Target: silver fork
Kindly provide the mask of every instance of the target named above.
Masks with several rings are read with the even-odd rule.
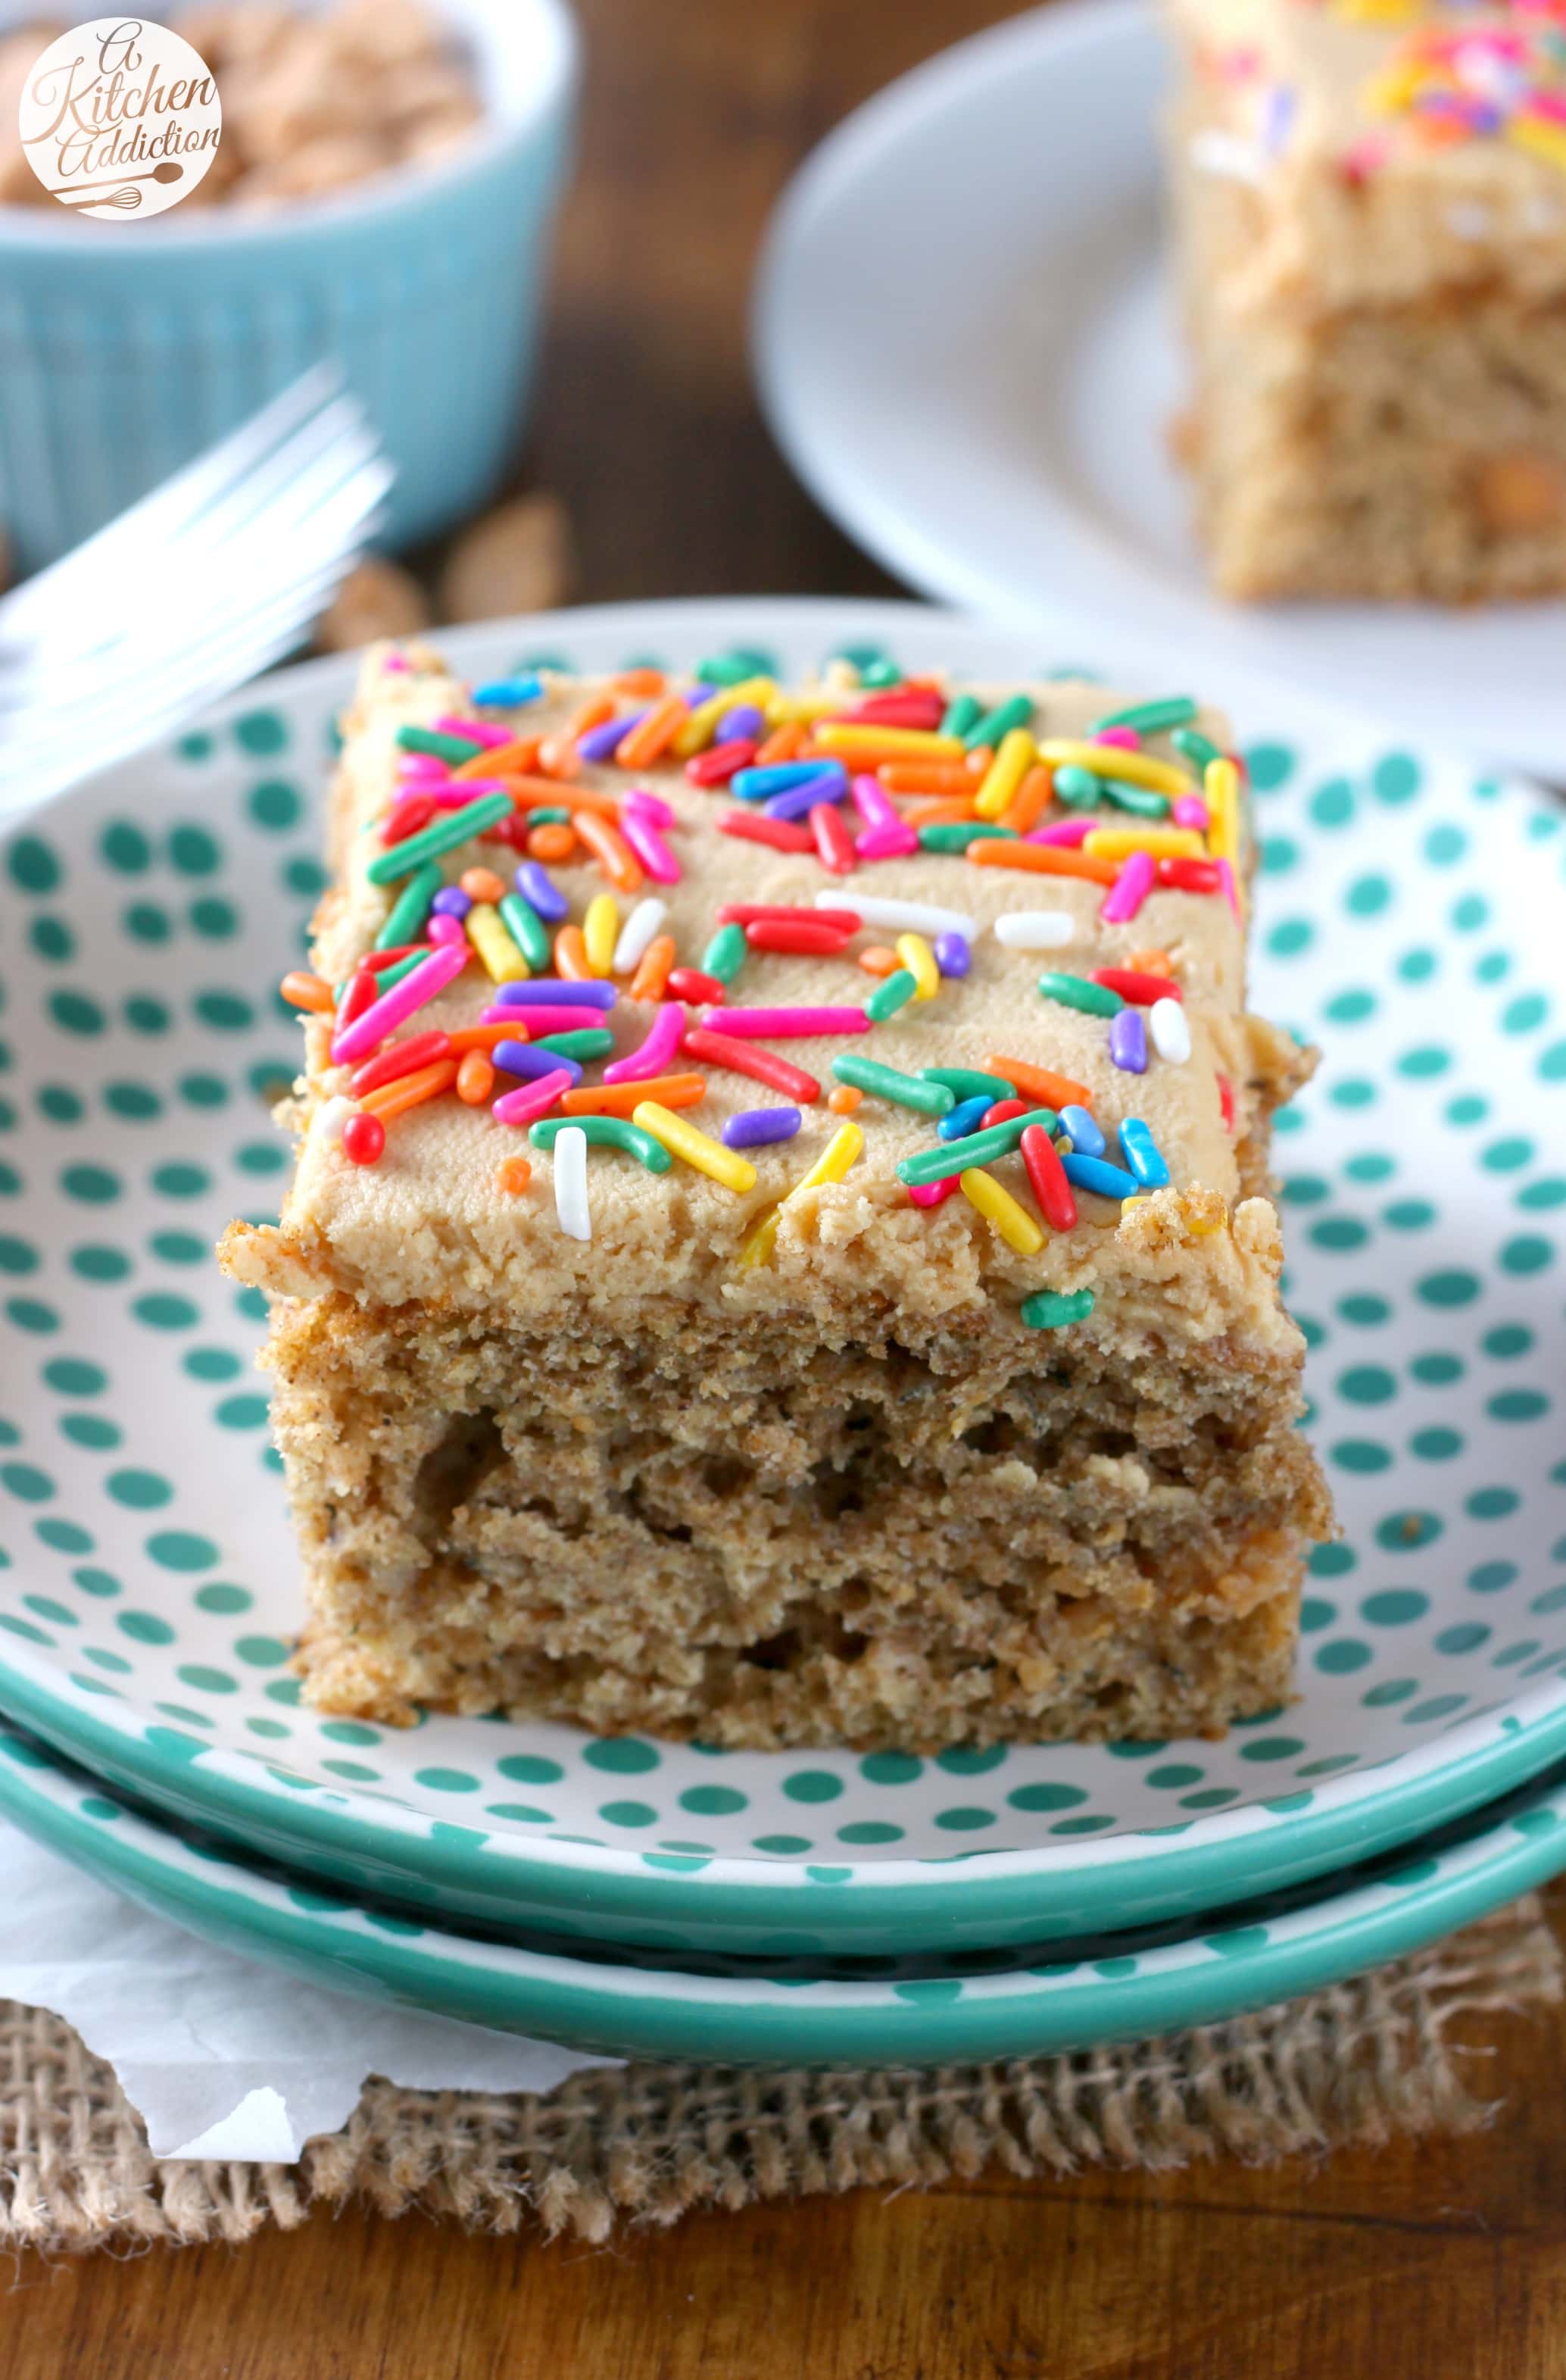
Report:
[[[20,811],[138,749],[262,669],[295,646],[361,552],[394,477],[370,427],[333,365],[315,367],[237,431],[0,603],[0,819]]]

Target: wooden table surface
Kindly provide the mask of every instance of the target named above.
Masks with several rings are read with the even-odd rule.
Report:
[[[1155,2178],[1091,2173],[1062,2182],[1009,2180],[694,2216],[671,2234],[631,2234],[606,2250],[468,2237],[415,2216],[395,2226],[352,2212],[247,2245],[55,2263],[25,2258],[0,2281],[0,2375],[15,2380],[1566,2380],[1566,2016],[1489,2023],[1478,2087],[1507,2102],[1494,2128],[1475,2137],[1387,2146],[1256,2173],[1227,2163]],[[814,510],[771,444],[750,393],[746,350],[747,289],[765,215],[798,160],[835,120],[889,78],[1004,11],[963,0],[579,0],[589,67],[583,154],[569,206],[528,479],[564,496],[578,534],[583,601],[725,592],[876,593],[892,585]]]

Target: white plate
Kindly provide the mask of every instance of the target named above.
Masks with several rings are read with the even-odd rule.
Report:
[[[1184,392],[1160,258],[1157,111],[1171,68],[1149,10],[1115,0],[1031,13],[964,42],[892,85],[834,131],[804,166],[775,214],[757,289],[754,349],[762,400],[784,452],[824,507],[881,560],[926,593],[1045,634],[1134,681],[1187,675],[1183,657],[1202,654],[1204,684],[1222,689],[1235,668],[1312,687],[1447,745],[1560,778],[1566,771],[1566,603],[1453,611],[1420,606],[1229,606],[1208,591],[1166,432]]]

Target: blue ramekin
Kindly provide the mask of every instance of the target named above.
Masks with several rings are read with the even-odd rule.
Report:
[[[556,201],[569,157],[577,75],[576,27],[562,0],[439,0],[477,67],[487,121],[443,156],[334,196],[251,216],[233,208],[170,212],[148,224],[77,222],[62,209],[0,207],[0,517],[20,570],[31,570],[68,550],[323,357],[340,361],[398,470],[382,542],[402,545],[443,528],[484,503],[504,475],[525,423]]]

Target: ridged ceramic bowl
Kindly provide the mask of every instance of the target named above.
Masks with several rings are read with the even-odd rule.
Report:
[[[335,195],[255,215],[233,208],[175,210],[147,224],[77,222],[63,208],[0,207],[0,517],[23,571],[56,558],[223,434],[322,356],[340,361],[398,469],[384,535],[395,545],[437,531],[485,502],[504,472],[525,421],[553,214],[569,152],[577,71],[576,28],[562,0],[441,0],[443,12],[469,50],[486,105],[486,120],[448,152]]]

